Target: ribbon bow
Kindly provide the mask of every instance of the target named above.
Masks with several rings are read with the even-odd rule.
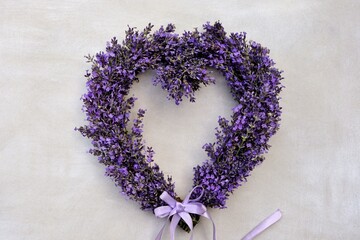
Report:
[[[160,195],[161,199],[169,205],[165,206],[157,207],[154,211],[156,217],[164,218],[167,217],[168,218],[172,217],[170,225],[170,232],[171,240],[175,240],[175,231],[176,227],[182,218],[190,228],[191,234],[190,240],[194,239],[193,238],[193,232],[192,234],[193,224],[192,219],[190,213],[202,216],[207,218],[211,220],[213,225],[213,240],[216,240],[215,224],[207,211],[206,207],[198,201],[200,200],[203,194],[204,190],[201,186],[202,190],[200,196],[195,199],[190,199],[191,195],[196,188],[201,187],[196,185],[186,197],[184,201],[180,203],[172,197],[165,191]],[[156,240],[161,240],[162,238],[163,232],[166,226],[167,222],[166,221],[156,238]]]
[[[201,187],[196,185],[186,197],[184,201],[180,203],[173,198],[165,191],[161,194],[160,198],[169,205],[155,208],[154,212],[157,217],[163,218],[167,217],[169,219],[171,216],[172,218],[170,225],[170,230],[171,240],[175,240],[175,230],[177,225],[182,218],[190,228],[191,234],[190,240],[194,239],[192,231],[193,227],[193,223],[190,214],[191,213],[205,217],[211,220],[213,225],[213,240],[216,240],[215,224],[207,211],[206,207],[198,201],[200,200],[204,192],[203,187],[199,197],[195,199],[190,199],[191,195],[196,188]],[[242,240],[251,240],[266,229],[278,221],[279,221],[282,216],[282,212],[278,209],[273,213],[261,222],[244,237],[243,236]],[[165,228],[167,223],[167,220],[155,239],[157,240],[161,240]]]

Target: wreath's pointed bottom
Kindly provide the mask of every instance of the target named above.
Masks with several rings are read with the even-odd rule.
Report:
[[[191,230],[184,220],[181,218],[178,224],[179,227],[185,231],[189,233],[190,233]],[[200,220],[200,215],[195,214],[191,213],[189,213],[192,219],[193,225],[194,228],[199,222]],[[179,197],[174,198],[179,202],[183,202],[183,200]],[[170,220],[170,222],[172,218],[171,216]]]
[[[185,222],[182,218],[177,225],[185,231],[189,233],[190,232],[190,228],[189,227]],[[190,212],[191,219],[192,217],[193,227],[195,227],[197,225],[200,220],[200,215],[192,214]]]

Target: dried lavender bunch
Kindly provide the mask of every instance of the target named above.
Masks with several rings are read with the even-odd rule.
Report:
[[[126,37],[121,44],[115,37],[108,42],[105,52],[100,52],[93,56],[87,56],[87,60],[92,64],[91,69],[86,72],[87,90],[82,99],[87,117],[88,125],[76,128],[82,135],[91,139],[93,147],[89,152],[98,157],[100,162],[106,166],[106,172],[126,196],[140,204],[142,209],[152,210],[164,204],[159,197],[163,191],[167,191],[172,197],[177,198],[171,178],[165,176],[153,159],[154,153],[153,148],[145,146],[142,133],[145,110],[139,108],[136,119],[131,123],[129,117],[136,98],[128,95],[132,84],[139,81],[136,75],[149,69],[156,69],[156,75],[153,80],[154,85],[159,85],[168,92],[168,98],[179,104],[185,96],[191,101],[195,102],[195,93],[202,86],[215,83],[214,79],[209,76],[209,67],[222,72],[231,90],[232,95],[237,103],[230,120],[220,117],[218,120],[219,126],[216,130],[216,143],[206,143],[203,147],[209,158],[202,164],[194,168],[194,186],[201,185],[205,192],[200,201],[207,207],[224,208],[229,195],[244,182],[254,168],[264,160],[263,155],[269,149],[268,140],[278,131],[281,111],[279,94],[282,90],[281,79],[281,71],[274,67],[275,63],[269,56],[269,50],[254,41],[246,41],[246,33],[232,33],[228,36],[219,21],[213,24],[207,23],[203,25],[203,33],[197,30],[185,32],[181,35],[175,33],[175,26],[170,24],[152,33],[153,25],[149,24],[142,32],[130,27],[126,32]],[[198,188],[194,195],[200,194]]]

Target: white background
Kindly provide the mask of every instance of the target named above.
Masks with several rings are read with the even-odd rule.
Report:
[[[121,41],[128,24],[141,29],[150,22],[157,28],[170,22],[176,24],[178,33],[200,27],[207,21],[221,20],[227,32],[247,31],[248,37],[270,48],[278,67],[284,70],[283,112],[280,132],[271,140],[272,147],[264,163],[255,170],[247,183],[238,189],[228,202],[228,208],[224,210],[211,210],[220,240],[238,240],[261,220],[279,207],[284,213],[283,219],[256,239],[360,239],[359,161],[360,125],[360,93],[359,55],[360,29],[359,0],[323,1],[314,0],[298,1],[287,0],[241,1],[89,1],[85,0],[45,1],[0,0],[0,233],[0,239],[9,240],[120,239],[133,240],[154,239],[164,220],[155,218],[151,213],[141,211],[136,203],[125,200],[109,178],[104,177],[104,167],[86,151],[91,147],[90,141],[72,129],[85,123],[80,96],[86,91],[84,74],[89,65],[85,63],[84,55],[104,50],[106,42],[116,35]],[[218,115],[228,116],[234,104],[222,77],[216,72],[217,84],[199,91],[196,104],[185,102],[178,107],[166,99],[166,93],[150,84],[152,71],[140,76],[141,83],[135,85],[133,91],[139,98],[138,105],[148,109],[145,119],[145,139],[156,151],[155,159],[165,173],[173,175],[179,195],[183,196],[190,190],[192,179],[192,167],[206,159],[201,147],[205,143],[213,140]],[[205,219],[195,228],[195,240],[211,239],[211,224]],[[188,239],[188,234],[178,230],[176,239]]]

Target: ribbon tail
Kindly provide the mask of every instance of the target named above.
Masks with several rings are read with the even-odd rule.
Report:
[[[202,216],[207,218],[212,222],[213,228],[213,240],[216,240],[216,231],[215,224],[213,220],[208,212],[206,212],[201,215]]]
[[[243,240],[251,240],[266,229],[278,221],[279,221],[282,216],[282,214],[280,210],[279,209],[266,218],[261,222],[253,229],[246,235],[241,239]]]
[[[183,212],[179,213],[179,216],[183,219],[190,229],[191,232],[193,228],[193,224],[192,219],[189,213],[187,212]]]
[[[174,214],[176,215],[173,215],[170,225],[170,232],[171,240],[175,240],[175,231],[178,224],[181,218],[180,217],[178,214]]]
[[[190,239],[191,240],[193,239],[193,224],[192,219],[189,213],[187,212],[181,212],[180,214],[179,212],[179,216],[183,219],[190,229],[191,234]]]
[[[191,231],[191,235],[189,240],[193,240],[193,231]]]
[[[161,240],[162,238],[163,233],[166,226],[167,225],[167,221],[166,221],[161,229],[158,234],[155,240]]]

